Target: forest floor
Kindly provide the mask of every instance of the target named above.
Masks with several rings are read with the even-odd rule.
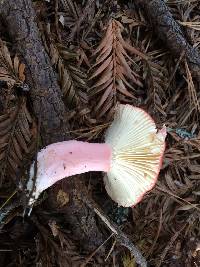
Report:
[[[54,186],[52,190],[47,190],[40,198],[29,217],[23,214],[24,209],[21,198],[25,197],[23,186],[27,179],[27,171],[36,153],[45,143],[41,127],[43,127],[43,110],[37,111],[30,96],[31,86],[26,74],[30,67],[18,50],[15,43],[6,31],[6,25],[1,25],[0,56],[0,220],[0,267],[10,266],[95,266],[134,267],[138,266],[134,257],[113,235],[101,219],[92,211],[80,216],[82,208],[78,199],[73,206],[70,202],[72,191],[76,199],[83,182],[88,193],[110,219],[139,249],[150,267],[200,267],[200,160],[200,55],[199,51],[200,41],[200,1],[196,0],[114,1],[102,0],[51,0],[32,1],[43,46],[49,58],[62,94],[63,103],[67,109],[65,118],[68,122],[67,133],[71,139],[95,142],[103,142],[105,130],[113,119],[116,103],[130,104],[142,108],[152,116],[159,128],[165,124],[167,128],[166,148],[162,166],[156,186],[133,208],[121,208],[110,200],[105,190],[101,173],[91,173],[84,175],[82,180],[76,184],[76,191],[72,187],[69,194],[68,184],[64,181]],[[46,91],[38,93],[38,97],[45,98]],[[48,199],[55,198],[50,207]],[[78,221],[86,228],[79,228]],[[80,178],[72,178],[75,184]]]

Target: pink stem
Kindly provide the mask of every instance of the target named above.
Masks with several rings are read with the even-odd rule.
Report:
[[[108,172],[110,168],[111,162],[111,158],[112,154],[111,147],[107,144],[89,143],[85,142],[73,141],[65,141],[63,142],[55,143],[50,145],[43,149],[38,153],[37,160],[37,174],[36,191],[41,192],[58,181],[62,179],[73,175],[87,172],[92,171],[99,171]],[[30,172],[33,174],[33,165]]]

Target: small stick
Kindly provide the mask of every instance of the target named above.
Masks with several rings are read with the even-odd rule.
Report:
[[[7,206],[3,206],[5,207],[1,209],[0,212],[0,232],[3,228],[5,223],[5,221],[7,217],[10,213],[11,211],[15,209],[15,208],[20,206],[20,202],[16,200],[16,201]]]
[[[117,241],[115,240],[113,243],[111,248],[108,254],[105,259],[105,261],[107,261],[114,249],[115,245]]]
[[[108,243],[108,239],[109,241],[110,239],[113,235],[113,232],[98,248],[88,256],[84,262],[79,266],[81,267],[85,267],[96,253],[104,246],[107,241]]]
[[[1,211],[4,207],[4,206],[8,205],[7,204],[10,200],[17,192],[17,190],[15,190],[3,204],[1,205],[0,209]]]
[[[134,257],[137,264],[138,264],[142,267],[147,267],[147,262],[145,258],[143,257],[141,252],[124,233],[119,228],[115,223],[111,221],[97,205],[91,198],[89,199],[82,191],[81,193],[81,198],[83,202],[101,218],[101,219],[112,232],[114,235],[116,239],[120,244],[128,249]]]
[[[156,266],[156,267],[160,267],[169,250],[172,246],[173,244],[176,240],[180,234],[184,229],[186,226],[188,222],[186,222],[178,232],[177,232],[173,235],[172,236],[168,244],[165,248],[161,256],[159,261]]]

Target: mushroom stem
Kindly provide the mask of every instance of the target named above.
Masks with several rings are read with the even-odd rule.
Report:
[[[96,143],[92,143],[77,141],[65,141],[52,144],[43,149],[38,153],[37,158],[37,174],[35,198],[37,198],[41,192],[49,187],[58,181],[66,177],[91,171],[98,171],[109,172],[111,165],[112,151],[109,144],[101,143],[103,144]],[[28,190],[33,184],[32,180],[34,176],[34,164],[32,164],[30,171],[30,178],[27,186]]]
[[[34,168],[35,163],[32,164],[30,171],[30,177],[26,187],[29,194],[29,204],[33,204],[40,194],[43,191],[61,179],[77,174],[93,171],[102,171],[107,173],[104,177],[104,181],[106,190],[109,195],[115,202],[124,207],[130,207],[136,205],[143,197],[146,192],[152,189],[156,182],[161,167],[163,155],[165,148],[166,129],[165,125],[159,132],[156,128],[156,125],[152,118],[142,109],[128,105],[119,105],[116,110],[116,114],[114,120],[107,131],[104,144],[92,143],[73,141],[66,141],[49,145],[38,153],[37,158],[37,168]],[[34,169],[37,169],[36,175],[34,175]]]

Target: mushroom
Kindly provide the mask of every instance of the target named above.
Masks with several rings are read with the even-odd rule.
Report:
[[[157,131],[156,126],[152,118],[142,109],[128,105],[121,104],[117,106],[114,120],[107,131],[105,138],[105,143],[92,143],[77,141],[68,141],[60,142],[49,145],[38,152],[37,159],[37,168],[35,167],[35,162],[31,165],[30,172],[30,177],[27,185],[27,189],[30,195],[29,204],[31,206],[43,191],[61,179],[77,174],[93,171],[101,171],[105,173],[104,180],[106,190],[111,199],[118,203],[118,205],[125,207],[135,206],[143,197],[145,193],[153,188],[156,182],[161,167],[163,154],[165,149],[166,127],[164,126],[161,130]],[[36,181],[33,189],[34,171],[36,169]]]

